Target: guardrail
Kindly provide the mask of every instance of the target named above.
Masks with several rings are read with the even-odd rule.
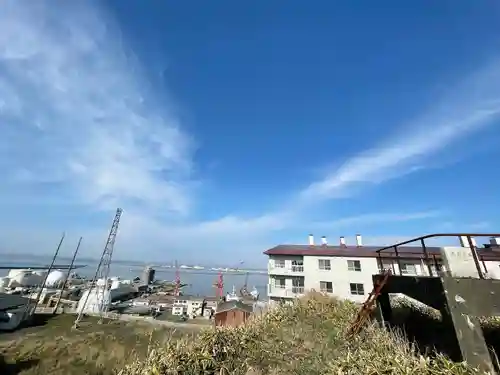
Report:
[[[405,257],[405,252],[401,252],[398,248],[402,246],[411,244],[416,242],[420,242],[423,258],[422,258],[428,269],[430,276],[434,276],[431,265],[434,264],[436,268],[436,273],[439,273],[440,264],[438,263],[436,254],[429,254],[428,247],[424,241],[433,238],[453,237],[459,239],[461,238],[466,239],[472,254],[475,265],[480,279],[485,279],[485,273],[481,267],[481,261],[485,270],[486,268],[484,261],[478,256],[477,247],[474,241],[474,237],[500,237],[500,234],[496,233],[491,234],[487,233],[436,233],[422,236],[381,248],[376,251],[378,255],[377,257],[380,269],[383,269],[383,253],[394,253],[400,275],[402,275],[401,270],[401,259]]]

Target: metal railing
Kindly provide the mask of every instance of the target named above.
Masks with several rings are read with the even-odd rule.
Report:
[[[399,247],[417,242],[420,242],[420,246],[423,255],[422,259],[427,267],[430,276],[434,276],[432,266],[430,265],[434,265],[437,272],[434,273],[438,273],[441,268],[441,264],[438,260],[439,255],[435,254],[429,254],[428,247],[424,241],[433,238],[454,237],[459,239],[464,237],[467,241],[480,279],[484,279],[486,267],[484,260],[480,259],[477,252],[477,247],[473,239],[475,237],[500,237],[500,234],[496,233],[491,234],[487,233],[436,233],[422,236],[381,248],[376,251],[379,268],[383,270],[383,259],[388,258],[382,255],[383,252],[389,252],[394,253],[396,262],[398,266],[399,275],[402,275],[401,266],[401,259],[405,259],[405,252],[398,251]],[[394,266],[392,272],[395,274]],[[481,261],[482,262],[483,270],[481,267]]]
[[[278,267],[269,265],[268,268],[268,272],[283,273],[289,274],[296,273],[303,273],[304,271],[304,266],[302,265],[294,265],[286,267]]]
[[[295,297],[301,295],[305,293],[305,288],[302,286],[294,286],[290,287],[282,286],[269,285],[268,288],[268,294],[270,295],[274,295],[280,297]]]

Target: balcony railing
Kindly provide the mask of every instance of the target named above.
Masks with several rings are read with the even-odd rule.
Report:
[[[303,286],[295,286],[291,287],[279,286],[269,285],[268,288],[268,295],[271,297],[277,297],[284,298],[288,297],[291,298],[300,296],[304,294],[305,290]]]
[[[290,267],[279,267],[271,265],[269,265],[268,268],[268,272],[270,273],[287,275],[290,274],[300,274],[304,272],[304,266],[302,265],[293,265]]]

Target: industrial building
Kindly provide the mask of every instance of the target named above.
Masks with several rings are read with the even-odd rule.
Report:
[[[361,235],[356,235],[356,244],[350,245],[346,244],[344,237],[340,237],[339,244],[334,246],[329,245],[325,237],[321,237],[321,243],[316,245],[313,235],[309,235],[309,243],[305,245],[279,245],[263,252],[269,256],[268,265],[268,295],[270,302],[293,299],[302,295],[307,291],[313,290],[356,302],[364,302],[373,287],[372,275],[378,274],[384,269],[389,269],[395,274],[422,276],[436,275],[438,271],[445,271],[449,268],[464,267],[473,260],[464,258],[452,265],[443,259],[449,259],[466,254],[460,250],[470,245],[461,239],[461,247],[454,246],[436,247],[426,247],[425,250],[432,262],[424,262],[423,248],[418,246],[405,246],[397,248],[398,254],[388,251],[378,254],[374,251],[383,246],[363,246]],[[493,237],[485,248],[477,248],[482,267],[489,278],[500,279],[500,239]]]

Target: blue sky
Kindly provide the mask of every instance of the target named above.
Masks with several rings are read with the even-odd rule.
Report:
[[[366,243],[381,244],[430,232],[455,231],[494,231],[499,225],[493,202],[498,201],[500,142],[500,4],[495,1],[412,1],[285,2],[255,1],[157,1],[143,2],[122,0],[110,2],[75,1],[3,2],[0,8],[0,201],[0,245],[5,252],[47,253],[53,250],[63,229],[68,233],[65,251],[69,253],[83,234],[85,256],[99,255],[116,206],[125,209],[115,252],[117,258],[230,264],[243,260],[252,265],[264,263],[263,250],[279,243],[306,243],[309,231],[336,244],[341,234],[351,240],[360,231]]]

